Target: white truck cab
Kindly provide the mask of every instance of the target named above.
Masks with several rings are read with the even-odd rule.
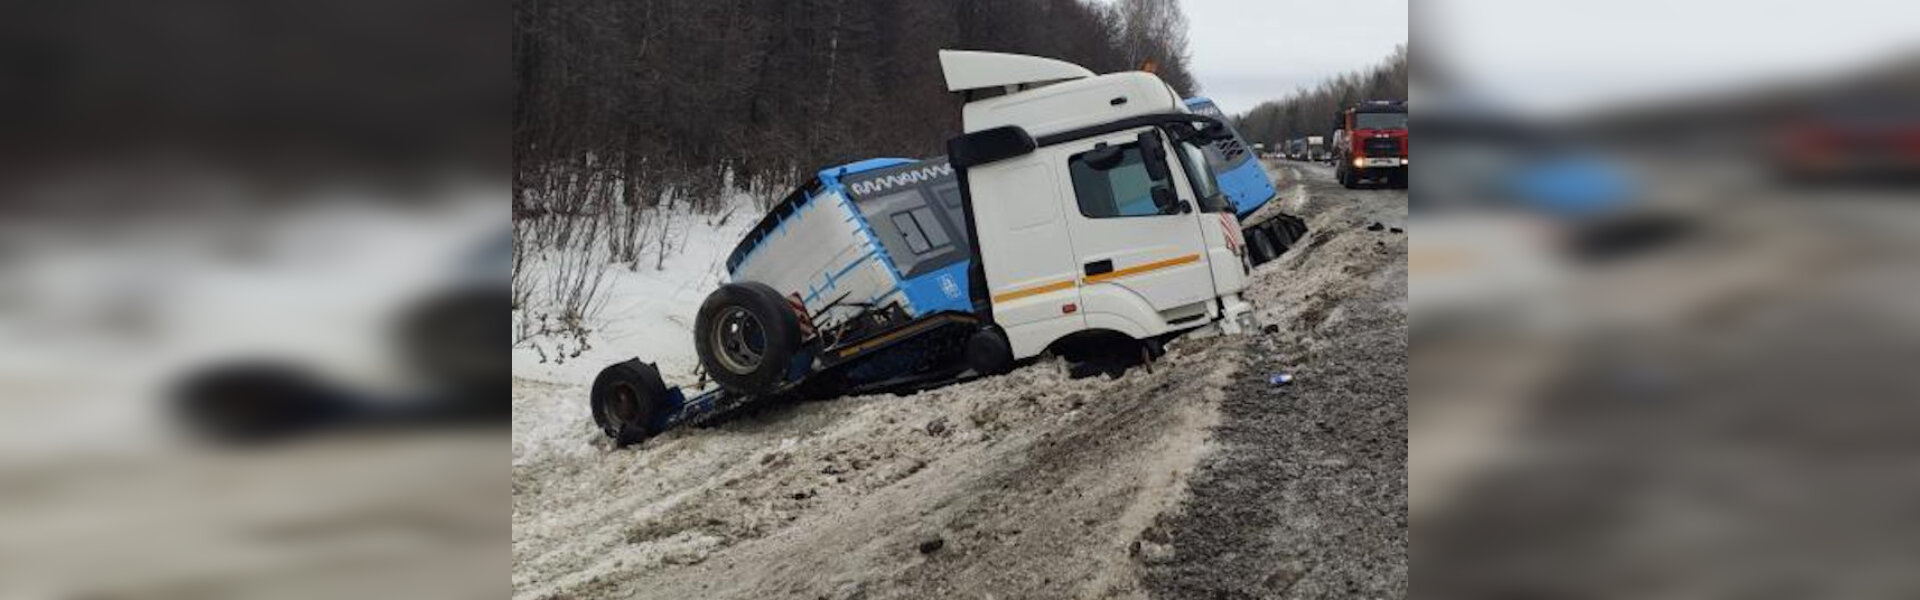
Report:
[[[941,51],[940,58],[949,91],[964,94],[963,135],[949,142],[950,159],[959,175],[977,245],[971,283],[991,322],[1003,331],[1016,359],[1037,355],[1058,340],[1082,331],[1108,330],[1141,340],[1215,324],[1234,334],[1247,324],[1251,308],[1239,295],[1246,283],[1245,251],[1232,205],[1223,199],[1199,145],[1220,131],[1216,121],[1187,112],[1178,94],[1152,73],[1130,72],[1096,75],[1077,65],[1040,57],[969,51]]]

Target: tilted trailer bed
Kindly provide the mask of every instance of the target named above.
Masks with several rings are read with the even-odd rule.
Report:
[[[748,307],[726,307],[711,316],[722,324],[695,340],[703,353],[739,367],[793,344],[787,364],[740,372],[720,368],[707,373],[724,385],[690,396],[678,388],[663,386],[654,367],[635,359],[611,367],[595,382],[594,395],[631,396],[662,393],[665,400],[653,414],[611,415],[596,401],[595,416],[599,424],[649,423],[623,435],[617,427],[608,434],[629,439],[722,413],[758,395],[824,395],[900,389],[931,381],[950,381],[971,366],[993,366],[952,360],[979,324],[968,292],[969,236],[954,171],[943,158],[924,160],[881,158],[825,169],[773,206],[728,256],[726,265],[735,291],[758,300],[776,299],[794,315],[799,339],[784,339]],[[796,290],[783,295],[774,289]]]

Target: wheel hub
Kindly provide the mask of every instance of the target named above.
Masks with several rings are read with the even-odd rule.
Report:
[[[751,373],[760,367],[766,348],[766,340],[763,326],[757,318],[742,307],[726,307],[716,319],[717,325],[710,335],[715,357],[722,366],[731,372],[743,374]]]

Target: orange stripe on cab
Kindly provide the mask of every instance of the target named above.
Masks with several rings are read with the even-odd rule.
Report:
[[[1062,290],[1074,287],[1075,281],[1067,280],[1012,291],[996,295],[991,298],[994,303],[999,303],[1035,295]]]
[[[1147,263],[1100,274],[1084,277],[1085,283],[1096,283],[1190,263],[1199,262],[1200,254],[1190,254],[1184,256]],[[1018,289],[992,296],[993,303],[1001,303],[1017,299],[1072,288],[1077,283],[1071,279],[1042,285]]]
[[[1183,256],[1152,262],[1085,277],[1085,281],[1092,283],[1134,275],[1194,262],[1199,262],[1200,254],[1191,254]]]

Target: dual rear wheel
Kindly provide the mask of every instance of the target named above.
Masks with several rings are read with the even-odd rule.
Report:
[[[1276,214],[1269,220],[1245,230],[1245,238],[1249,247],[1249,256],[1251,264],[1256,266],[1277,258],[1286,251],[1306,234],[1307,228],[1305,221],[1292,215],[1284,214]]]
[[[697,353],[705,370],[715,381],[728,390],[749,395],[769,394],[784,388],[795,356],[800,349],[801,335],[798,318],[788,301],[769,286],[755,282],[737,282],[723,286],[708,296],[697,314],[694,330]]]
[[[710,294],[699,310],[694,327],[696,351],[706,372],[723,388],[740,394],[757,395],[780,391],[786,384],[786,374],[800,345],[799,321],[786,299],[766,285],[753,282],[730,283]],[[633,359],[604,368],[595,379],[589,398],[595,423],[618,447],[637,443],[659,432],[669,412],[676,408],[656,366]]]

